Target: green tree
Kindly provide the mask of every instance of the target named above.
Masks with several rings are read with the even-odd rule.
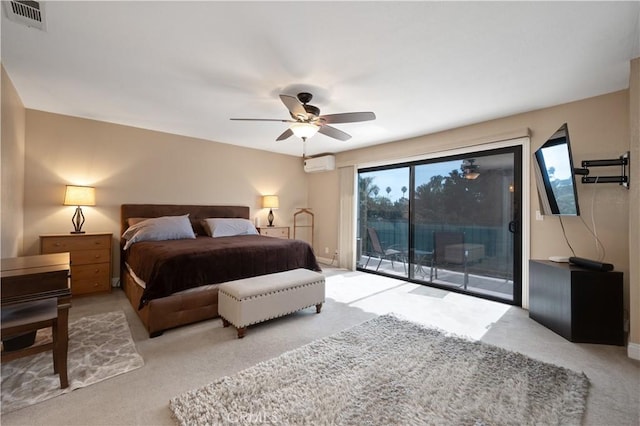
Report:
[[[472,223],[481,207],[483,195],[480,189],[479,181],[466,179],[462,176],[458,170],[452,170],[448,176],[433,176],[428,182],[418,186],[415,193],[416,218],[419,223],[453,224],[467,224]]]
[[[367,176],[363,177],[359,175],[358,184],[359,216],[359,234],[363,241],[366,237],[366,229],[370,208],[373,201],[371,194],[377,195],[379,191],[379,187],[373,183],[375,177]]]

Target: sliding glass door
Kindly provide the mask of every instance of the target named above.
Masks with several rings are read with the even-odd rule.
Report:
[[[521,146],[515,146],[488,151],[471,152],[460,155],[359,171],[358,254],[358,269],[399,277],[416,282],[515,304],[521,304],[521,284],[520,273],[521,255],[520,224]]]
[[[390,275],[408,277],[409,229],[409,179],[410,167],[378,168],[374,170],[360,172],[358,178],[358,217],[357,266],[362,269],[375,271]]]

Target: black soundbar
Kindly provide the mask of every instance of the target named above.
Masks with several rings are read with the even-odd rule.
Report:
[[[605,263],[593,260],[577,257],[570,257],[569,262],[575,265],[582,267],[586,269],[595,270],[605,272],[611,271],[614,269],[614,265],[609,263]]]

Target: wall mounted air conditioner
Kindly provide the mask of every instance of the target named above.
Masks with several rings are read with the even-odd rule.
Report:
[[[335,156],[331,155],[322,156],[313,158],[308,158],[304,160],[304,171],[308,173],[321,172],[335,170]]]

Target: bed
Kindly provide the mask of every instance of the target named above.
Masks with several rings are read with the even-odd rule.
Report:
[[[143,241],[127,244],[127,239],[121,238],[120,268],[121,286],[151,337],[159,336],[165,330],[218,316],[218,284],[232,280],[301,268],[317,271],[321,270],[308,243],[303,241],[281,239],[257,235],[223,236],[215,239],[208,235],[203,220],[214,218],[249,219],[249,208],[245,206],[214,206],[147,204],[122,204],[121,209],[121,236],[134,224],[148,218],[187,216],[196,238],[154,241]]]

